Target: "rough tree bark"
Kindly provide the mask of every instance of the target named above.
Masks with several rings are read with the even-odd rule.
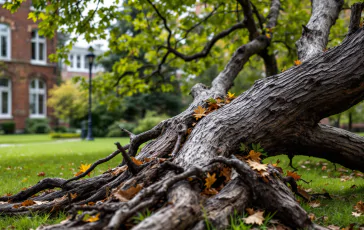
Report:
[[[194,122],[193,111],[198,105],[206,107],[206,99],[219,97],[223,98],[237,75],[252,55],[257,54],[261,56],[271,40],[266,36],[251,36],[251,41],[238,49],[224,69],[213,81],[211,88],[198,83],[191,91],[194,100],[187,110],[177,116],[162,122],[150,131],[137,135],[130,133],[131,144],[123,147],[117,144],[117,150],[108,157],[97,162],[91,169],[121,153],[124,157],[126,166],[121,166],[93,178],[81,180],[88,172],[67,181],[59,178],[46,178],[31,188],[9,197],[1,197],[0,212],[4,215],[28,214],[34,211],[44,212],[69,211],[73,216],[63,223],[51,226],[38,227],[41,229],[119,229],[129,226],[131,217],[148,208],[153,210],[153,214],[136,225],[132,229],[206,229],[206,219],[218,229],[224,229],[228,224],[228,218],[235,210],[242,211],[249,206],[276,213],[275,217],[281,220],[284,224],[293,228],[322,229],[308,218],[307,214],[296,201],[293,192],[284,184],[289,180],[282,177],[274,167],[269,165],[265,179],[245,162],[234,157],[241,143],[249,144],[260,143],[271,156],[278,153],[299,154],[324,158],[352,169],[364,171],[364,138],[340,129],[318,124],[321,119],[345,110],[364,99],[364,30],[355,25],[350,26],[351,32],[341,45],[323,53],[330,29],[338,15],[343,2],[334,0],[318,1],[313,0],[311,21],[305,27],[301,38],[297,44],[300,57],[303,63],[284,72],[258,81],[247,91],[228,104],[206,116],[197,123],[190,134],[186,134],[187,128],[191,128]],[[233,169],[233,177],[218,194],[207,197],[200,194],[206,173],[220,168],[222,164]],[[280,1],[273,0],[268,25],[274,28],[278,15]],[[132,188],[142,188],[134,197],[120,198],[120,194],[124,194]],[[84,214],[99,215],[100,220],[95,222],[84,222]],[[251,17],[249,1],[239,1],[247,13],[246,17]],[[21,202],[28,199],[38,201],[37,205],[21,206]],[[135,166],[129,155],[145,162],[141,165]],[[40,192],[51,188],[61,188],[50,193]],[[136,155],[140,145],[146,142],[146,146]],[[353,20],[352,24],[357,24],[359,20]],[[257,30],[250,26],[252,33]],[[96,202],[92,207],[88,202]],[[84,211],[80,216],[77,211]]]

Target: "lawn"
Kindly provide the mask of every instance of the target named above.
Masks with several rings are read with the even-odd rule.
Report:
[[[36,134],[38,135],[30,134],[22,134],[20,135],[14,134],[12,135],[0,135],[0,144],[23,144],[27,143],[44,142],[54,141],[49,134]]]
[[[38,173],[44,172],[46,177],[54,177],[71,178],[78,170],[79,164],[84,163],[89,164],[108,155],[115,150],[114,142],[119,141],[122,145],[129,142],[128,138],[97,138],[92,142],[83,141],[69,142],[55,142],[37,141],[47,139],[42,134],[39,138],[28,136],[28,140],[34,140],[34,143],[4,147],[0,147],[0,195],[7,193],[16,193],[25,187],[33,185],[43,178],[38,176]],[[321,198],[319,200],[321,205],[316,208],[312,208],[308,204],[301,202],[302,206],[310,213],[314,214],[316,223],[327,226],[334,225],[342,227],[346,227],[352,223],[364,223],[364,217],[355,217],[351,215],[354,205],[359,201],[364,199],[364,180],[362,176],[357,176],[350,170],[343,169],[340,165],[336,165],[336,172],[333,164],[321,159],[298,156],[293,158],[293,164],[299,169],[298,172],[305,181],[312,181],[308,184],[299,181],[298,184],[307,189],[311,188],[312,192],[319,193],[328,192],[333,199],[332,200]],[[35,228],[41,224],[45,223],[49,224],[59,222],[65,218],[66,214],[61,213],[55,218],[51,218],[47,215],[33,215],[29,217],[14,218],[8,217],[0,217],[0,229],[5,229],[9,226],[13,226],[17,229],[26,229]],[[116,158],[97,167],[94,171],[91,176],[97,175],[103,172],[109,168],[114,168],[122,159],[118,156]],[[280,159],[279,166],[283,168],[285,172],[291,170],[288,166],[288,159],[285,155],[265,159],[265,163],[270,162],[275,162]],[[0,135],[0,143],[6,143],[4,138]],[[22,138],[27,139],[22,134]],[[19,140],[15,135],[15,139]]]

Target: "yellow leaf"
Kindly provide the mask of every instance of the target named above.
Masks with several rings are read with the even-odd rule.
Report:
[[[267,164],[262,164],[254,161],[248,160],[247,161],[247,162],[252,169],[258,171],[266,171],[268,167]]]
[[[113,195],[118,199],[123,202],[126,202],[133,198],[143,187],[143,184],[137,184],[135,187],[131,187],[126,190],[122,190],[120,189],[115,192],[114,193]]]
[[[254,214],[249,216],[250,217],[244,218],[243,219],[246,224],[253,224],[262,225],[264,220],[263,213],[264,215],[264,211],[260,211],[255,213]]]
[[[213,185],[216,180],[216,176],[215,172],[213,175],[210,175],[210,173],[208,173],[207,178],[204,180],[206,181],[205,185],[207,189],[210,189],[212,185]]]
[[[229,99],[233,99],[236,98],[235,93],[228,92],[227,95],[227,96]]]
[[[269,40],[271,37],[270,33],[267,33],[266,36]]]
[[[206,109],[202,108],[204,107],[198,106],[197,109],[194,110],[195,113],[194,116],[196,119],[197,120],[205,116],[206,116]]]
[[[294,63],[296,66],[301,65],[303,63],[299,60],[295,60]]]
[[[246,157],[249,159],[249,158],[253,161],[260,162],[261,160],[260,158],[261,154],[260,152],[256,152],[253,150],[252,150],[248,153],[250,154]]]
[[[76,173],[75,176],[78,176],[87,171],[91,166],[91,164],[81,164],[81,166],[79,168],[79,172]],[[88,176],[90,176],[90,173],[88,173]]]
[[[86,222],[95,222],[99,220],[100,213],[96,214],[96,215],[91,217],[86,220]]]

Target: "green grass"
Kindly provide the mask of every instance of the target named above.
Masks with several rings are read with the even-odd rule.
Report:
[[[306,181],[311,182],[307,184],[299,180],[297,184],[306,189],[313,188],[311,193],[323,193],[327,191],[333,199],[319,198],[321,205],[320,207],[314,208],[310,207],[307,203],[301,202],[302,207],[309,213],[313,213],[316,218],[315,223],[326,226],[330,225],[334,225],[342,227],[346,227],[353,223],[357,224],[364,223],[364,216],[358,217],[352,216],[353,206],[360,200],[364,201],[364,180],[363,176],[355,176],[355,171],[344,169],[341,165],[336,164],[336,172],[335,169],[334,164],[322,159],[302,156],[297,156],[293,158],[293,166],[298,168],[298,174]],[[293,171],[288,165],[289,161],[288,157],[282,155],[274,157],[268,158],[263,162],[267,163],[271,162],[274,163],[278,158],[280,161],[279,166],[283,168],[284,172],[288,170]],[[351,174],[352,178],[346,181],[341,181],[341,176],[350,176]],[[322,170],[323,165],[326,165],[326,169]],[[354,184],[356,188],[351,188]]]
[[[44,172],[46,177],[54,177],[71,178],[78,170],[79,165],[82,163],[90,164],[99,159],[107,156],[117,149],[113,143],[118,141],[123,145],[129,142],[129,138],[96,138],[95,141],[89,142],[85,141],[71,142],[63,142],[31,143],[18,146],[0,147],[0,195],[7,193],[17,193],[23,188],[33,185],[43,178],[38,176],[38,172]],[[54,219],[50,218],[46,215],[28,217],[12,218],[8,217],[6,218],[0,217],[0,229],[4,229],[8,226],[12,225],[17,229],[23,229],[36,228],[33,226],[38,226],[43,223],[49,224],[59,222],[64,219],[64,214],[60,214]],[[91,175],[92,176],[98,175],[110,168],[117,166],[122,158],[118,156],[111,160],[97,167]]]
[[[79,164],[84,163],[90,164],[108,155],[115,150],[114,142],[119,141],[122,145],[129,142],[128,138],[97,138],[92,142],[83,141],[73,142],[55,142],[41,143],[37,140],[45,140],[45,135],[19,135],[21,138],[28,136],[28,142],[35,142],[26,144],[6,147],[0,147],[0,195],[19,192],[22,188],[33,185],[43,178],[37,176],[39,172],[44,172],[46,177],[54,177],[71,178],[78,170]],[[364,199],[364,181],[363,177],[354,177],[344,182],[340,181],[340,176],[351,175],[353,171],[343,172],[335,171],[332,163],[321,159],[298,156],[293,159],[293,164],[299,169],[298,173],[307,181],[313,181],[308,184],[301,182],[297,182],[305,188],[312,188],[312,192],[319,193],[326,191],[332,196],[332,200],[320,198],[321,206],[317,208],[311,208],[308,204],[301,202],[302,206],[309,213],[315,214],[316,218],[316,223],[327,226],[331,224],[342,227],[346,227],[353,223],[364,223],[364,216],[357,218],[351,215],[354,205],[359,201]],[[35,228],[42,224],[50,224],[57,223],[64,219],[66,215],[62,213],[50,219],[49,215],[34,215],[22,217],[0,217],[0,229],[5,229],[9,226],[13,226],[17,229],[26,229]],[[100,174],[109,168],[115,167],[120,161],[121,157],[117,156],[116,158],[97,167],[94,171],[91,176]],[[277,159],[281,160],[280,166],[286,171],[291,169],[287,166],[289,161],[286,156],[277,156],[265,160],[265,162],[275,162]],[[246,229],[242,222],[234,217],[231,229]],[[13,136],[0,136],[0,143],[7,143],[3,141],[9,137],[17,137],[18,135]],[[326,164],[326,170],[322,170],[323,164]],[[338,170],[342,166],[336,165]],[[356,188],[350,188],[355,184]]]
[[[53,140],[52,140],[50,135],[48,134],[13,134],[11,135],[0,135],[0,144],[21,144],[39,142],[44,142],[55,141]]]

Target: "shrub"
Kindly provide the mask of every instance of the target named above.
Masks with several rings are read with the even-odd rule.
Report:
[[[122,131],[121,128],[123,128],[127,130],[132,131],[136,128],[136,124],[135,123],[125,122],[114,122],[113,124],[108,127],[108,131],[106,136],[109,137],[115,137],[128,136],[128,134]]]
[[[1,127],[4,132],[4,134],[14,134],[15,132],[15,122],[11,121],[9,122],[5,122],[1,124]]]
[[[50,135],[52,139],[58,139],[73,138],[80,138],[80,134],[78,133],[51,133]]]
[[[61,126],[57,126],[59,127],[55,127],[53,130],[57,133],[66,133],[67,131],[67,127]]]
[[[50,128],[48,123],[48,119],[34,119],[28,118],[26,121],[26,127],[25,129],[26,133],[48,133],[50,132]]]
[[[139,121],[137,127],[132,131],[137,134],[144,132],[151,129],[152,128],[160,122],[164,120],[169,118],[168,116],[164,114],[160,115],[157,115],[157,113],[153,111],[148,111],[143,119]]]

